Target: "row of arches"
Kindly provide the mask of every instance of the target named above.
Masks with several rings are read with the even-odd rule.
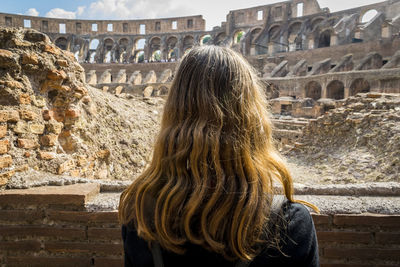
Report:
[[[303,89],[303,95],[307,98],[311,98],[316,101],[324,97],[337,100],[345,99],[345,86],[343,82],[338,80],[333,80],[327,84],[326,89],[326,96],[323,95],[323,89],[321,84],[317,81],[310,81],[306,83]],[[359,93],[365,93],[370,92],[371,87],[368,81],[362,78],[357,78],[351,82],[349,89],[348,96],[353,96]],[[277,98],[280,96],[279,91],[279,87],[272,83],[267,86],[267,94],[270,99]]]

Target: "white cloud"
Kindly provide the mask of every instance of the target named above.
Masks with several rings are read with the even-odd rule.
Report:
[[[54,8],[47,12],[45,16],[47,17],[56,18],[74,19],[76,18],[76,16],[77,12],[69,11],[59,8]]]
[[[25,13],[25,15],[32,16],[38,16],[39,14],[39,12],[34,8],[29,8]]]
[[[94,19],[118,19],[159,18],[188,15],[189,9],[182,4],[174,0],[166,0],[162,1],[158,0],[98,0],[93,2],[85,13],[86,17]]]
[[[86,6],[78,6],[76,13],[78,16],[82,15],[84,12],[86,8]]]

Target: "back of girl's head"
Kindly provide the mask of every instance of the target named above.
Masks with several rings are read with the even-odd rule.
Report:
[[[119,216],[122,223],[134,223],[140,236],[147,240],[156,240],[165,248],[178,253],[184,251],[183,246],[186,242],[197,244],[231,259],[239,258],[250,259],[255,256],[257,243],[265,241],[264,228],[268,220],[272,194],[272,179],[275,178],[282,183],[285,195],[292,201],[292,181],[287,169],[273,146],[270,123],[264,93],[253,70],[242,56],[227,48],[212,46],[194,47],[182,60],[177,70],[165,105],[160,132],[156,141],[152,159],[148,167],[121,196]]]

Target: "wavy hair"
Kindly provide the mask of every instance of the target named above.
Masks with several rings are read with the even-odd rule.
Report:
[[[184,253],[184,246],[187,242],[196,244],[222,255],[227,259],[252,259],[257,253],[256,246],[266,241],[265,228],[268,222],[274,193],[272,181],[277,180],[282,184],[283,192],[289,201],[293,201],[293,185],[290,173],[274,145],[271,125],[266,98],[259,80],[253,69],[241,55],[227,48],[212,46],[195,47],[183,58],[177,70],[164,108],[160,131],[156,140],[151,162],[142,174],[122,193],[119,208],[119,219],[122,224],[133,224],[139,236],[146,240],[159,242],[161,246],[176,253]]]

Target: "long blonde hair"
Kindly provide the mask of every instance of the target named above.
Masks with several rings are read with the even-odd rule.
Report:
[[[284,194],[289,201],[294,201],[292,179],[284,162],[274,146],[266,98],[255,72],[243,57],[230,49],[216,46],[203,46],[192,49],[182,60],[174,78],[164,109],[160,131],[155,144],[152,160],[144,172],[122,193],[119,208],[119,219],[122,224],[134,224],[139,236],[146,240],[159,242],[162,247],[177,253],[184,253],[184,243],[190,242],[222,255],[228,259],[252,259],[257,253],[256,245],[266,241],[263,234],[268,223],[273,194],[273,180],[275,179],[282,184]]]

